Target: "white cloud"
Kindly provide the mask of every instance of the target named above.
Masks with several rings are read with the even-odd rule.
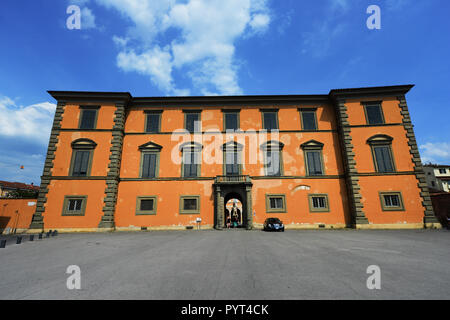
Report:
[[[7,97],[0,97],[0,135],[10,137],[20,137],[35,141],[41,144],[46,145],[48,141],[56,107],[54,103],[46,102],[25,106],[17,106],[13,100]]]
[[[95,23],[96,18],[92,10],[85,6],[91,1],[89,0],[69,0],[69,4],[74,5],[81,7],[81,13],[80,11],[81,19],[81,29],[93,29],[97,28],[96,21]]]
[[[421,158],[423,163],[427,163],[429,162],[437,164],[450,164],[450,143],[446,142],[438,142],[434,143],[428,142],[420,146]]]
[[[95,0],[100,4],[118,11],[133,23],[125,36],[114,36],[113,40],[121,50],[118,56],[118,66],[126,71],[135,71],[150,77],[151,81],[167,94],[186,93],[186,89],[178,89],[173,78],[173,71],[183,69],[193,82],[194,86],[204,94],[241,94],[242,90],[238,84],[238,67],[235,61],[235,48],[234,43],[238,38],[256,34],[261,34],[266,31],[270,23],[269,9],[265,0],[186,0],[182,1],[168,0],[155,1],[151,0]],[[172,39],[166,40],[165,46],[161,50],[161,41],[170,29],[171,35],[176,34]]]
[[[264,14],[255,14],[252,18],[249,24],[255,31],[260,32],[264,32],[267,28],[270,22],[270,18],[268,15]]]
[[[173,80],[171,76],[172,72],[172,58],[170,53],[167,48],[162,49],[158,46],[155,47],[140,54],[136,54],[134,50],[124,51],[120,52],[117,58],[117,65],[125,71],[135,71],[141,74],[150,76],[151,80],[163,91],[173,93],[176,89],[173,84]]]
[[[97,27],[95,21],[95,17],[91,10],[89,8],[85,7],[81,9],[81,28],[84,29],[92,29]]]

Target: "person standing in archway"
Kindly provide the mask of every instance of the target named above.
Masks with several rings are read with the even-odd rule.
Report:
[[[236,208],[236,203],[233,203],[233,208],[232,206],[231,212],[233,227],[237,228],[236,227],[238,226],[239,218],[237,207]]]

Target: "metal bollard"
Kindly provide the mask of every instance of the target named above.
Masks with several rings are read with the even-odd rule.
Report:
[[[34,241],[34,235],[30,235],[29,240],[30,241]]]
[[[20,236],[18,236],[16,240],[16,244],[21,244],[22,240],[22,237]]]
[[[0,248],[5,248],[6,244],[6,240],[0,240]]]

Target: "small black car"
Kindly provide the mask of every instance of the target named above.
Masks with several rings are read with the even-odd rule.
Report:
[[[284,225],[280,219],[276,218],[267,218],[264,223],[263,231],[280,231],[284,232],[285,228]]]

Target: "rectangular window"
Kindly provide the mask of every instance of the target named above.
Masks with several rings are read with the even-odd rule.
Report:
[[[156,215],[157,198],[156,196],[141,196],[137,198],[136,215]]]
[[[141,177],[144,178],[157,178],[158,160],[159,153],[154,152],[152,153],[147,152],[142,154],[142,160]]]
[[[441,174],[445,174],[446,173],[446,169],[439,169],[439,173]]]
[[[276,112],[263,112],[263,129],[270,130],[278,130],[278,113]]]
[[[89,174],[89,166],[91,154],[91,151],[85,150],[74,150],[72,169],[72,176],[88,176]]]
[[[161,114],[157,113],[149,113],[147,114],[146,115],[146,132],[149,133],[159,133],[160,131],[160,124]]]
[[[369,125],[384,124],[384,119],[382,111],[381,104],[367,104],[363,107],[365,107],[367,122]]]
[[[63,210],[62,215],[65,216],[81,216],[85,214],[85,210],[87,198],[87,196],[65,196],[63,206]]]
[[[380,192],[380,197],[382,209],[384,211],[404,211],[404,208],[401,193],[399,192]]]
[[[377,172],[384,173],[388,173],[393,172],[395,171],[391,154],[390,146],[386,145],[384,146],[374,146],[373,149],[374,154],[375,158]]]
[[[81,129],[95,129],[96,125],[97,115],[98,110],[97,109],[89,108],[81,108],[81,113],[79,127]]]
[[[316,113],[315,111],[301,111],[302,127],[303,130],[317,130]]]
[[[281,194],[266,194],[266,212],[269,213],[285,213],[287,212],[285,195]]]
[[[229,176],[233,176],[241,174],[240,173],[239,154],[238,152],[232,152],[228,151],[226,152],[225,153],[225,175]]]
[[[265,166],[266,170],[266,175],[269,176],[281,176],[281,152],[278,150],[267,150],[266,153],[266,162]]]
[[[314,176],[323,175],[322,160],[321,161],[322,158],[321,151],[306,151],[307,174],[309,176]]]
[[[183,177],[198,177],[199,175],[199,152],[195,151],[186,150],[184,151],[183,152]]]
[[[309,196],[308,194],[309,200],[310,213],[311,212],[329,212],[328,195],[324,194],[310,194]]]
[[[226,112],[224,113],[225,121],[225,130],[230,130],[234,131],[239,129],[239,113],[237,112]]]
[[[189,132],[193,133],[194,132],[199,132],[200,130],[200,113],[196,112],[195,113],[191,112],[192,113],[187,112],[186,114],[185,112],[185,129]]]
[[[200,212],[200,196],[181,196],[180,199],[180,214],[199,214]]]

